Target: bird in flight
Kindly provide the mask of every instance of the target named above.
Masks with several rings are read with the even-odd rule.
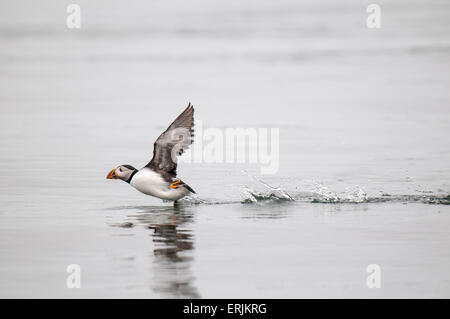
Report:
[[[130,165],[121,165],[111,170],[106,177],[108,179],[120,179],[126,182],[142,193],[166,200],[172,200],[176,205],[178,200],[191,193],[196,193],[193,189],[181,180],[177,178],[177,156],[181,155],[193,143],[194,129],[194,107],[189,103],[187,107],[157,139],[154,144],[153,157],[149,163],[139,170]]]

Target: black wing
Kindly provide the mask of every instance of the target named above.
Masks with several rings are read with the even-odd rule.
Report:
[[[157,171],[163,171],[175,177],[177,173],[176,171],[177,165],[177,156],[182,154],[193,143],[194,129],[194,107],[189,103],[187,107],[159,137],[154,144],[153,157],[151,161],[145,166]]]

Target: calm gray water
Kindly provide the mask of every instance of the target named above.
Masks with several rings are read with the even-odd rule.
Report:
[[[4,0],[0,2],[0,297],[132,297],[143,298],[290,297],[450,297],[450,98],[450,3],[446,1],[382,1],[382,29],[366,28],[366,4],[359,1],[243,1],[77,1],[82,10],[82,29],[70,30],[65,25],[67,3],[55,0],[39,2]],[[198,196],[184,200],[178,208],[139,193],[123,182],[105,180],[106,172],[120,164],[145,165],[151,157],[153,142],[190,100],[196,107],[196,118],[207,128],[251,127],[280,128],[280,167],[275,175],[261,175],[257,164],[181,163],[178,170],[182,179],[196,189]],[[80,289],[68,289],[66,283],[68,264],[79,264],[82,272]],[[381,269],[381,288],[369,289],[366,284],[368,264],[378,264]]]

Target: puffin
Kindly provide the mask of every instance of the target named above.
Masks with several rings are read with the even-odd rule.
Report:
[[[149,163],[139,170],[128,164],[119,166],[108,172],[106,179],[119,179],[126,182],[139,191],[147,195],[153,196],[164,200],[171,201],[176,205],[178,200],[192,193],[196,193],[192,188],[177,177],[177,156],[182,155],[189,147],[193,143],[194,131],[194,108],[190,101],[187,107],[154,142],[153,156]]]

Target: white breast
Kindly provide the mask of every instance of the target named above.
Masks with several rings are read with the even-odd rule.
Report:
[[[134,176],[131,181],[130,185],[145,194],[168,200],[177,200],[187,195],[189,192],[186,188],[171,189],[168,182],[166,181],[157,173],[148,168],[144,168],[137,172]]]

